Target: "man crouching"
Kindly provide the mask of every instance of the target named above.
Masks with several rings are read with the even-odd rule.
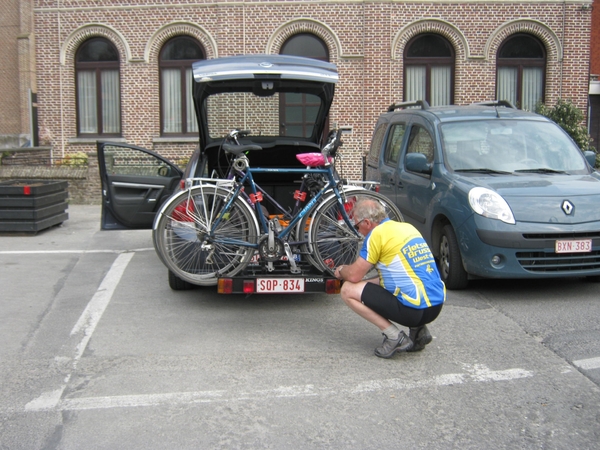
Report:
[[[339,279],[344,280],[341,290],[341,297],[352,310],[381,329],[384,337],[382,346],[375,348],[375,355],[384,358],[391,358],[396,352],[413,351],[420,351],[433,340],[425,325],[435,320],[441,311],[446,295],[446,291],[436,266],[434,258],[427,244],[416,228],[407,223],[393,221],[388,218],[382,205],[373,199],[360,200],[354,207],[352,214],[356,230],[366,237],[356,261],[351,265],[335,267],[334,275]],[[375,266],[380,277],[366,280],[362,279]],[[408,336],[392,322],[410,328]]]

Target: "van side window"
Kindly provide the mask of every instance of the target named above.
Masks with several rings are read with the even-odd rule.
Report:
[[[397,165],[406,128],[406,124],[394,124],[391,128],[388,137],[384,156],[384,160],[386,164],[394,167]]]
[[[434,152],[433,139],[427,130],[420,126],[416,125],[411,128],[408,146],[407,153],[420,153],[426,155],[428,163],[433,163],[434,157]]]
[[[376,129],[373,134],[372,140],[368,157],[368,163],[377,167],[379,163],[379,158],[385,134],[387,127],[387,123],[381,123]]]

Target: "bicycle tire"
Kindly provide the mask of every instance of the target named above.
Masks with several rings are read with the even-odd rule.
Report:
[[[386,197],[381,194],[365,189],[342,194],[343,207],[340,203],[340,200],[335,196],[323,203],[314,213],[309,232],[309,250],[315,263],[321,271],[332,274],[336,266],[352,264],[358,257],[364,237],[354,229],[349,227],[343,219],[343,214],[348,214],[352,224],[351,212],[353,205],[360,200],[368,198],[380,202],[384,207],[389,218],[398,221],[403,221],[402,215],[398,208]],[[345,212],[341,211],[342,206]]]
[[[314,267],[322,271],[321,266],[314,257],[311,248],[309,244],[310,228],[315,212],[318,209],[330,199],[335,199],[336,197],[332,189],[328,189],[323,198],[313,206],[303,218],[303,219],[298,222],[294,231],[296,241],[301,241],[306,242],[300,245],[300,251],[304,258]],[[347,195],[348,192],[361,191],[365,189],[362,187],[351,185],[345,185],[341,187],[343,194],[341,195]]]
[[[224,215],[220,215],[226,200],[230,198],[231,191],[213,184],[195,186],[178,194],[163,206],[155,223],[153,234],[155,248],[162,262],[179,278],[195,285],[208,286],[217,284],[217,276],[234,276],[246,267],[254,254],[254,249],[248,246],[230,241],[234,239],[252,244],[257,242],[258,227],[253,209],[239,197],[235,198],[229,211]],[[217,220],[221,221],[215,226]],[[207,233],[212,229],[212,234]]]

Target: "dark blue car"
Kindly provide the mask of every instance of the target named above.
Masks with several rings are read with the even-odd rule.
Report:
[[[430,245],[437,259],[442,277],[449,289],[465,288],[470,278],[508,278],[587,277],[600,278],[600,174],[594,170],[595,152],[583,152],[557,124],[542,116],[516,109],[506,102],[461,106],[429,107],[425,101],[392,105],[378,120],[367,160],[366,179],[380,182],[380,192],[393,199],[407,221],[416,226]]]

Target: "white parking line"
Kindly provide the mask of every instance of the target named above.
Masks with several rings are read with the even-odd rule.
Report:
[[[573,365],[581,369],[586,370],[596,369],[600,368],[600,357],[597,357],[593,358],[585,359],[574,361],[573,360]]]
[[[119,282],[128,264],[135,253],[121,253],[116,259],[94,295],[90,301],[77,322],[71,332],[71,336],[83,333],[82,339],[77,346],[74,354],[72,358],[73,363],[71,372],[67,375],[61,388],[53,391],[42,393],[42,395],[26,404],[25,411],[31,411],[53,409],[57,406],[70,379],[77,366],[77,364],[89,342],[94,331],[111,299],[115,289]]]
[[[136,395],[110,396],[81,398],[69,398],[52,402],[57,398],[48,393],[45,402],[40,401],[34,404],[30,402],[26,407],[26,411],[56,410],[65,411],[141,407],[165,405],[171,406],[175,405],[253,400],[269,398],[288,398],[321,397],[332,395],[352,395],[368,392],[387,390],[400,391],[418,388],[436,387],[470,383],[511,381],[535,376],[533,372],[518,368],[494,371],[483,365],[470,365],[464,364],[465,373],[445,374],[418,381],[414,381],[398,378],[379,380],[370,380],[362,382],[355,386],[344,389],[338,389],[324,386],[320,387],[313,384],[286,386],[280,386],[270,389],[263,389],[251,391],[229,391],[223,390],[188,392],[182,392]]]

